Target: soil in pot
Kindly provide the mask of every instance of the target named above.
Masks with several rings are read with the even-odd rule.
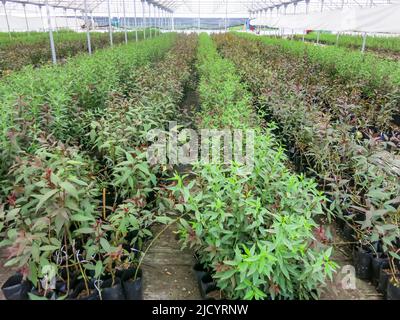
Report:
[[[122,284],[126,300],[143,300],[143,281],[142,272],[139,268],[136,279],[134,279],[136,271],[135,267],[130,269],[124,270],[121,277]]]
[[[343,229],[343,235],[346,240],[350,242],[356,241],[355,234],[355,233],[354,229],[350,226],[348,222],[344,224]]]
[[[44,294],[44,291],[41,292],[35,288],[33,288],[30,293],[32,294],[30,295],[36,296],[40,299],[41,298],[45,298],[48,300],[57,300],[58,296],[56,292],[54,291],[49,291]],[[33,298],[31,297],[28,299],[33,300]]]
[[[78,282],[71,294],[69,295],[67,299],[70,300],[99,300],[99,295],[97,290],[89,287],[89,292],[87,292],[85,284],[83,281],[79,281],[81,282]]]
[[[388,282],[387,293],[387,297],[386,295],[387,300],[400,300],[400,278],[399,276],[395,278],[391,278]]]
[[[29,299],[28,294],[28,292],[30,292],[32,288],[32,283],[29,281],[23,279],[23,275],[21,273],[17,273],[12,276],[5,282],[1,288],[4,295],[7,300],[27,300]]]
[[[385,269],[389,267],[389,262],[387,258],[385,257],[379,256],[377,257],[373,257],[371,261],[372,273],[372,282],[375,287],[378,286],[379,282],[380,274],[382,268]]]
[[[111,279],[105,280],[101,285],[101,300],[126,300],[121,280],[120,278],[115,278],[114,281]]]
[[[356,276],[360,279],[365,280],[370,280],[372,277],[372,253],[364,248],[363,247],[359,247],[354,249],[353,256],[355,267]]]

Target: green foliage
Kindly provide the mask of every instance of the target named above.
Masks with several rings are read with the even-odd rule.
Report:
[[[0,75],[8,75],[13,71],[17,71],[28,65],[36,67],[51,63],[51,53],[48,32],[33,32],[27,33],[11,32],[11,39],[8,33],[0,33]],[[86,33],[80,33],[69,31],[59,31],[53,33],[58,62],[61,63],[79,53],[84,53],[88,52],[87,45]],[[100,32],[90,32],[91,42],[91,50],[95,51],[109,46],[109,34]],[[113,32],[113,44],[119,44],[125,42],[125,37],[123,32]],[[136,41],[136,34],[129,31],[128,36],[130,42]],[[143,39],[143,31],[138,31],[138,39]]]
[[[181,220],[181,234],[184,244],[195,248],[202,262],[212,270],[219,286],[229,298],[254,299],[273,298],[300,298],[305,299],[318,296],[319,289],[327,277],[331,277],[336,265],[329,259],[331,249],[323,247],[313,235],[316,224],[312,218],[324,213],[322,206],[324,198],[316,188],[315,182],[293,174],[286,167],[286,159],[283,149],[277,144],[270,128],[261,128],[261,121],[256,117],[251,109],[251,98],[241,83],[231,62],[223,59],[217,54],[215,47],[208,35],[201,35],[198,58],[198,69],[200,76],[200,98],[204,107],[199,114],[200,126],[209,126],[220,129],[234,127],[241,121],[240,128],[255,128],[255,144],[254,167],[251,173],[244,173],[242,164],[233,162],[227,165],[216,163],[197,163],[192,170],[196,177],[187,186],[184,182],[184,177],[178,175],[173,178],[176,184],[168,189],[175,195],[175,207],[183,206],[183,212],[190,213],[190,218]],[[214,114],[222,114],[218,121],[210,122]],[[223,116],[227,105],[231,114]],[[213,109],[210,100],[215,104]]]
[[[385,37],[379,36],[375,36],[367,35],[366,46],[367,51],[374,51],[392,53],[400,53],[400,38],[396,36],[389,36]],[[336,34],[320,33],[319,38],[319,43],[330,44],[337,44],[341,47],[351,48],[360,50],[363,42],[363,37],[360,35],[350,35],[340,34],[337,43],[337,38]],[[303,37],[307,40],[310,40],[316,42],[318,35],[314,32],[308,34]],[[296,39],[302,39],[302,36],[297,36]]]
[[[330,197],[330,209],[343,219],[346,215],[356,232],[358,240],[364,243],[370,243],[381,239],[384,244],[385,250],[391,252],[396,238],[399,236],[398,209],[400,190],[400,160],[398,154],[398,146],[392,141],[382,141],[381,136],[371,133],[364,121],[359,120],[366,110],[361,106],[357,107],[357,97],[351,96],[346,104],[341,91],[331,90],[318,95],[317,100],[313,94],[309,99],[308,93],[319,92],[319,86],[325,82],[323,75],[314,76],[312,69],[319,70],[314,61],[294,59],[301,65],[299,70],[290,59],[292,52],[287,53],[284,49],[277,49],[273,46],[260,44],[256,41],[245,40],[231,35],[216,37],[220,49],[226,58],[232,59],[241,72],[243,79],[249,83],[261,109],[265,111],[269,117],[278,123],[281,136],[290,146],[292,160],[296,162],[298,169],[318,178],[319,184]],[[353,221],[356,213],[364,217],[363,221]],[[347,83],[347,87],[352,91],[351,83]],[[281,57],[289,57],[289,63]],[[307,73],[301,73],[302,68]]]
[[[334,76],[338,75],[346,81],[361,81],[366,85],[365,92],[369,95],[373,94],[374,89],[384,86],[398,86],[400,83],[400,65],[396,62],[381,59],[371,54],[367,53],[363,55],[359,52],[354,51],[338,47],[325,47],[313,46],[303,42],[272,38],[273,37],[256,37],[252,35],[244,34],[237,34],[243,37],[258,40],[269,45],[278,46],[300,58],[309,58],[313,63],[319,64],[330,74]]]

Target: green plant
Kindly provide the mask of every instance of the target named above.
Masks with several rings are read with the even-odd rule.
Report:
[[[286,159],[283,148],[277,144],[270,128],[261,128],[261,121],[251,109],[251,96],[241,82],[232,63],[221,58],[217,53],[215,46],[207,35],[201,35],[197,64],[200,77],[199,89],[202,108],[198,115],[200,128],[251,128],[255,129],[254,166],[250,173],[245,171],[242,163],[233,162],[226,164],[215,162],[207,163],[199,162],[194,165],[192,171],[195,176],[190,183],[185,183],[185,176],[175,175],[173,185],[168,188],[173,195],[175,200],[172,205],[175,209],[188,214],[188,218],[179,220],[182,226],[180,232],[184,245],[193,247],[199,255],[202,263],[211,268],[219,288],[230,298],[260,299],[265,298],[305,298],[317,297],[319,288],[334,271],[337,265],[330,260],[331,249],[323,247],[313,234],[318,226],[312,218],[324,213],[322,204],[325,199],[317,189],[315,182],[293,174],[286,167]]]

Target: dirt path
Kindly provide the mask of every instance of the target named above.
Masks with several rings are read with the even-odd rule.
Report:
[[[201,299],[193,268],[195,261],[193,254],[190,250],[181,250],[181,246],[178,241],[174,232],[177,228],[176,223],[161,234],[159,238],[156,240],[144,259],[142,268],[143,272],[144,286],[144,300],[190,300]],[[162,225],[158,225],[152,230],[155,236],[164,226]]]
[[[164,232],[156,239],[143,261],[144,299],[163,300],[190,300],[201,299],[201,297],[193,268],[195,264],[194,254],[190,249],[181,250],[181,245],[176,234],[177,226],[175,223]],[[181,107],[181,112],[179,124],[191,129],[194,125],[193,120],[193,113],[198,109],[198,96],[195,89],[188,89]],[[158,225],[152,229],[154,237],[166,226]],[[182,174],[190,171],[190,166],[181,166],[176,169]],[[190,87],[196,87],[193,82]]]

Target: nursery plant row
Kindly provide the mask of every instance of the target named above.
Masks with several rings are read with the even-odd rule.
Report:
[[[373,138],[387,141],[391,143],[391,151],[397,152],[400,145],[400,135],[399,131],[400,119],[399,105],[400,101],[399,85],[383,81],[379,84],[371,84],[378,69],[371,68],[370,73],[364,75],[360,74],[356,77],[347,77],[340,69],[336,61],[342,61],[342,58],[329,48],[316,48],[318,55],[313,53],[314,47],[304,47],[301,55],[294,53],[291,46],[293,42],[268,38],[264,38],[260,41],[268,45],[268,58],[273,59],[278,75],[282,81],[290,81],[295,85],[294,90],[303,95],[307,102],[318,106],[322,112],[328,113],[334,120],[339,119],[365,135]],[[357,65],[350,67],[355,69],[354,74],[359,72]],[[256,41],[257,37],[248,36]],[[331,61],[326,60],[327,55]]]
[[[236,34],[246,38],[258,39],[264,43],[280,47],[289,53],[302,59],[306,59],[314,63],[316,68],[318,68],[331,77],[341,82],[363,84],[359,89],[366,98],[375,97],[376,91],[391,95],[394,92],[398,100],[398,91],[400,80],[400,64],[394,61],[387,61],[370,54],[361,55],[360,53],[344,48],[330,46],[326,47],[312,46],[306,43],[284,39],[279,39],[265,36],[259,37],[253,35],[241,33]]]
[[[145,156],[145,146],[144,134],[150,126],[160,127],[172,113],[183,93],[195,49],[194,37],[179,37],[168,35],[151,40],[145,41],[125,52],[125,56],[119,55],[119,50],[107,50],[96,55],[98,59],[102,54],[117,55],[120,72],[124,76],[114,81],[102,100],[95,95],[87,94],[85,104],[69,116],[78,120],[74,125],[80,127],[79,136],[68,136],[68,140],[57,140],[50,133],[50,127],[44,125],[30,141],[37,143],[35,150],[19,149],[6,179],[11,183],[7,199],[1,206],[1,231],[5,238],[0,244],[9,247],[10,256],[7,265],[15,265],[22,270],[3,285],[3,292],[13,298],[29,298],[106,299],[141,299],[141,273],[138,265],[140,248],[144,239],[152,236],[148,226],[159,219],[153,207],[157,175],[161,172],[159,167],[150,167]],[[102,101],[96,110],[91,106]],[[95,57],[80,63],[87,63]],[[101,82],[98,77],[96,84]],[[112,59],[107,62],[113,64]]]
[[[362,46],[363,40],[363,36],[359,35],[353,35],[339,34],[339,37],[335,34],[325,33],[321,33],[318,35],[315,31],[304,36],[305,41],[306,40],[315,42],[319,41],[320,43],[332,45],[337,45],[341,47],[356,49],[360,50]],[[385,37],[373,36],[367,35],[366,43],[366,47],[367,51],[375,51],[385,53],[398,55],[400,52],[400,37]],[[298,35],[296,38],[298,40],[302,40],[303,36]]]
[[[185,214],[180,221],[181,226],[180,233],[184,245],[194,248],[201,262],[196,268],[202,290],[206,294],[216,286],[221,290],[221,298],[238,299],[300,299],[317,298],[326,279],[331,278],[336,266],[330,258],[332,248],[322,243],[315,235],[318,226],[314,219],[323,213],[322,202],[326,200],[318,190],[314,181],[293,173],[286,167],[287,159],[282,148],[277,142],[272,131],[252,108],[252,95],[242,83],[233,63],[220,57],[212,40],[207,34],[201,34],[196,66],[199,77],[200,110],[196,116],[197,128],[220,129],[232,128],[239,129],[253,129],[255,133],[254,169],[246,175],[244,165],[236,161],[226,165],[219,162],[207,163],[200,161],[193,166],[191,177],[175,175],[175,185],[169,188],[175,199],[181,199],[180,211]]]
[[[1,133],[1,171],[3,175],[19,150],[35,151],[36,144],[32,142],[43,129],[57,139],[66,142],[79,138],[87,120],[81,117],[81,110],[84,109],[92,112],[104,108],[109,93],[118,85],[124,82],[134,68],[144,62],[161,55],[172,43],[175,37],[171,33],[152,40],[105,50],[100,50],[91,56],[83,55],[72,59],[63,66],[46,66],[40,69],[28,69],[14,74],[0,81],[0,102],[2,113],[0,117]]]
[[[26,66],[38,67],[51,62],[51,53],[48,33],[38,33],[23,33],[17,36],[13,35],[11,39],[6,35],[0,35],[0,77],[9,74],[13,71],[19,70]],[[88,52],[86,33],[80,33],[64,31],[54,32],[54,39],[57,58],[59,62],[65,62],[65,60],[79,53]],[[91,42],[91,49],[93,51],[110,46],[109,33],[94,32],[90,32]],[[125,34],[122,32],[113,32],[113,44],[119,44],[125,42]],[[128,35],[129,42],[136,42],[136,32],[129,32]],[[137,31],[137,40],[143,39],[143,31]],[[146,34],[149,35],[149,29]]]
[[[348,240],[356,244],[355,257],[364,256],[367,270],[362,276],[362,268],[356,269],[357,275],[366,278],[372,278],[372,266],[375,265],[375,274],[386,270],[386,286],[383,291],[390,288],[390,297],[393,298],[393,289],[399,287],[400,280],[398,276],[400,258],[399,254],[400,240],[399,208],[400,200],[400,160],[397,152],[390,152],[395,146],[378,136],[369,136],[355,124],[335,114],[341,111],[345,114],[354,105],[338,104],[342,92],[335,90],[336,82],[330,91],[321,90],[317,100],[309,99],[308,93],[319,89],[317,85],[325,83],[322,79],[314,78],[299,77],[300,72],[290,60],[286,62],[282,57],[282,50],[268,40],[264,43],[229,34],[216,36],[215,40],[222,55],[234,62],[245,82],[254,95],[256,105],[265,118],[276,122],[278,126],[277,131],[287,147],[290,156],[298,170],[316,178],[319,186],[329,197],[328,208],[340,218],[339,223]],[[304,64],[305,71],[307,75],[310,69]],[[308,55],[304,52],[304,59],[308,59]],[[292,50],[284,45],[284,50]]]

